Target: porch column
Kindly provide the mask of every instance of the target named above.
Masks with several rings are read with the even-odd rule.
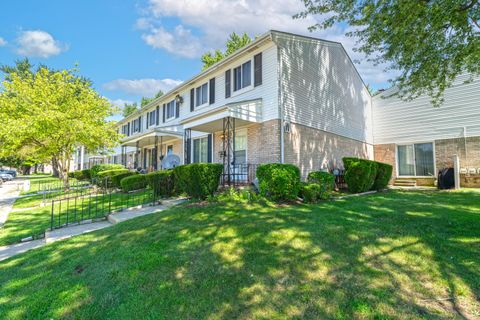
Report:
[[[155,143],[154,152],[153,152],[152,156],[153,164],[152,162],[153,169],[154,171],[158,170],[158,136],[155,136]]]
[[[184,138],[184,164],[190,164],[191,162],[191,129],[185,129]]]
[[[134,169],[137,169],[138,168],[139,149],[139,141],[137,141],[136,144],[136,148],[134,160]]]

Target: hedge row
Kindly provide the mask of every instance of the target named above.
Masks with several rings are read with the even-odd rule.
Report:
[[[122,175],[130,173],[128,169],[111,169],[113,170],[109,170],[101,171],[97,173],[97,177],[95,182],[98,186],[105,187],[109,188],[114,186],[113,182],[113,178],[118,175]]]
[[[350,191],[357,193],[364,192],[370,190],[382,190],[387,186],[392,174],[393,168],[391,165],[374,161],[364,159],[345,157],[343,161],[346,172],[345,173],[345,180]]]
[[[92,166],[92,168],[90,170],[90,179],[95,179],[98,177],[98,173],[103,171],[119,169],[124,169],[126,168],[122,165],[120,164],[99,164]]]
[[[167,197],[171,196],[175,194],[175,190],[174,175],[173,170],[161,170],[163,171],[158,171],[146,174],[147,183],[152,189],[156,197]]]
[[[267,164],[259,165],[256,172],[259,183],[259,188],[260,194],[274,201],[292,201],[297,198],[300,190],[300,172],[299,168],[291,164],[285,164],[273,163],[271,164]]]
[[[121,187],[122,191],[127,192],[138,190],[140,190],[146,188],[148,184],[146,177],[146,175],[142,174],[134,174],[136,175],[131,175],[123,178],[120,182]]]
[[[218,189],[221,175],[223,171],[223,165],[215,163],[195,163],[191,164],[178,166],[173,169],[174,178],[176,189],[180,192],[184,192],[195,199],[204,199],[208,196],[214,194]]]

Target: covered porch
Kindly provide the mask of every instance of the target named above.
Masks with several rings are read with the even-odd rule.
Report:
[[[182,158],[183,133],[178,126],[177,127],[167,128],[154,128],[142,134],[129,137],[122,141],[121,156],[121,162],[126,168],[133,169],[140,171],[151,172],[163,169],[162,168],[162,161],[165,156],[171,154],[177,155],[181,160]],[[133,147],[134,151],[132,155],[127,155],[127,147]]]
[[[256,99],[254,100],[242,101],[225,105],[206,113],[188,118],[183,121],[184,129],[184,163],[201,162],[211,162],[222,163],[224,167],[224,173],[222,177],[222,183],[225,185],[232,185],[249,183],[253,181],[258,163],[254,161],[254,154],[256,148],[249,147],[248,127],[262,122],[262,99]],[[253,153],[249,158],[249,151]]]

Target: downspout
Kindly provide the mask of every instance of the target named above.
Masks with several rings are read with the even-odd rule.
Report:
[[[279,111],[280,123],[279,127],[280,133],[280,163],[285,163],[284,136],[284,107],[281,82],[283,69],[282,71],[281,55],[280,52],[280,47],[273,39],[271,34],[272,41],[276,44],[277,48],[277,56],[278,70],[277,74],[278,80],[278,89],[277,87],[278,93]]]

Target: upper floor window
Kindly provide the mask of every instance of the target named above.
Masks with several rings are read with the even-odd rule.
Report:
[[[208,83],[206,83],[196,88],[195,95],[196,93],[195,102],[196,100],[195,106],[199,106],[207,103],[208,101]]]
[[[166,114],[166,118],[167,120],[175,117],[175,100],[172,100],[166,104],[166,111],[165,109]]]
[[[148,125],[151,126],[155,125],[156,121],[156,110],[154,110],[148,113]]]
[[[133,121],[133,131],[134,133],[142,131],[141,130],[141,117],[138,118]]]
[[[122,126],[122,134],[127,135],[128,137],[129,133],[129,124],[126,124]]]
[[[248,61],[237,67],[233,69],[233,85],[234,91],[237,91],[251,85],[251,61]]]

